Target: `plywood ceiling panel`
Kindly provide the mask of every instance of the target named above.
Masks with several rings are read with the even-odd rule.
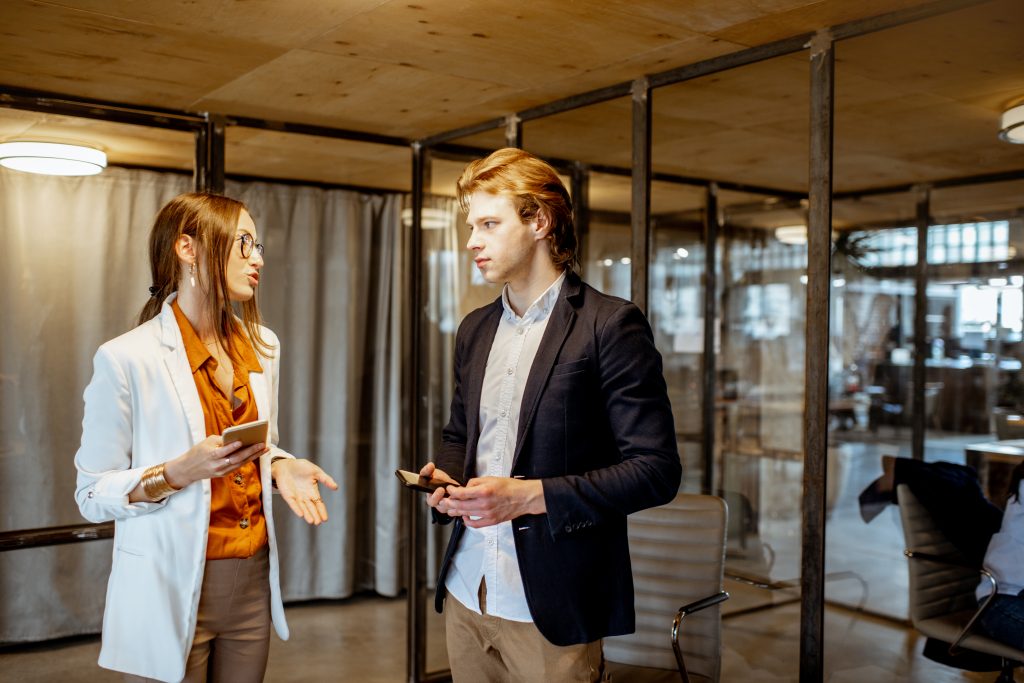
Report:
[[[445,2],[387,3],[376,11],[362,14],[306,46],[306,49],[414,67],[473,80],[500,84],[520,89],[528,88],[540,80],[562,79],[589,69],[597,69],[696,36],[694,32],[599,2],[553,3],[548,0],[522,0],[511,4],[504,0],[479,0],[472,2],[449,0]]]
[[[243,39],[267,45],[288,48],[300,47],[327,31],[385,3],[389,0],[162,0],[158,2],[141,2],[137,0],[47,0],[45,4],[78,10],[104,18],[162,27],[209,38]]]
[[[409,148],[374,144],[270,131],[233,127],[228,129],[226,156],[226,172],[232,174],[310,181],[409,191],[411,186],[411,153]]]
[[[0,83],[26,88],[43,89],[80,96],[189,110],[203,94],[280,54],[282,50],[247,39],[243,36],[212,38],[191,32],[109,17],[47,4],[22,0],[4,0],[0,12]]]
[[[913,225],[915,220],[916,200],[915,193],[902,193],[877,195],[854,199],[835,201],[833,208],[833,226],[838,231],[861,229],[867,226],[876,227],[896,227]]]
[[[992,94],[1015,90],[1024,97],[1024,69],[1012,67],[1024,64],[1024,43],[1021,39],[1024,22],[1024,4],[1018,0],[999,0],[974,7],[887,30],[843,41],[837,47],[837,62],[843,74],[860,77],[883,89],[898,87],[902,93],[941,97],[962,102],[976,100]]]
[[[592,164],[604,164],[628,168],[631,164],[631,100],[623,98],[527,122],[523,127],[524,148],[536,154],[577,160]]]
[[[875,16],[928,4],[912,0],[829,0],[795,3],[754,0],[750,4],[759,9],[760,15],[743,22],[731,25],[714,32],[713,36],[729,41],[749,45],[758,45],[863,18]]]
[[[1024,180],[1013,181],[974,186],[947,188],[935,190],[931,196],[931,209],[935,224],[939,224],[954,220],[959,222],[974,221],[985,221],[1004,217],[1008,214],[1024,215]]]
[[[212,92],[197,104],[201,108],[227,113],[235,112],[239,101],[247,102],[246,111],[249,116],[303,122],[401,136],[411,136],[434,125],[442,129],[477,121],[481,102],[508,92],[507,86],[471,80],[402,65],[393,65],[359,58],[293,50]]]
[[[651,200],[651,210],[653,215],[657,216],[702,210],[704,205],[704,191],[701,187],[654,181],[652,185]],[[616,212],[627,214],[631,211],[631,177],[598,173],[591,173],[590,198],[591,208],[595,210]]]

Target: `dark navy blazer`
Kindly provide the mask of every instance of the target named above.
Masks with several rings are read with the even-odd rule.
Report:
[[[547,514],[523,516],[512,520],[516,551],[530,612],[539,631],[555,645],[577,644],[635,631],[633,587],[626,531],[627,514],[671,501],[677,494],[681,478],[681,468],[661,361],[647,320],[633,303],[599,293],[569,272],[554,307],[524,389],[512,475],[543,480]],[[481,392],[486,363],[503,310],[500,299],[469,314],[458,329],[455,353],[455,384],[450,420],[444,431],[436,466],[463,482],[475,476]],[[434,603],[438,612],[443,609],[446,573],[466,527],[457,519],[442,565]],[[452,518],[435,514],[435,521],[444,522]]]

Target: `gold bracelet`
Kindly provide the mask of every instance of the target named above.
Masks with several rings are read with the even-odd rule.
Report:
[[[151,500],[155,502],[162,500],[178,490],[172,487],[167,481],[165,477],[165,464],[150,467],[145,470],[141,481],[145,495]]]

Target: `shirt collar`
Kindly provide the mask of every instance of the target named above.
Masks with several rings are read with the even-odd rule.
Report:
[[[562,284],[567,276],[564,270],[559,276],[528,308],[521,318],[517,316],[508,299],[508,284],[503,287],[501,299],[506,319],[511,323],[532,322],[546,318],[550,313],[557,301]]]
[[[176,299],[171,304],[182,338],[192,373],[194,374],[212,355],[195,332],[191,323],[180,308]]]

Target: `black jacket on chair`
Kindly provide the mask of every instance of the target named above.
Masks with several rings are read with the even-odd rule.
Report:
[[[529,609],[539,631],[555,645],[577,644],[635,631],[633,588],[626,530],[627,514],[671,501],[678,491],[682,472],[662,365],[647,319],[633,303],[599,293],[569,272],[552,312],[524,388],[512,476],[543,479],[546,513],[512,519],[516,551]],[[455,354],[455,384],[450,421],[444,430],[436,466],[464,482],[475,476],[481,392],[486,363],[503,310],[500,299],[469,314],[458,329]],[[435,608],[442,611],[447,571],[466,527],[457,520],[438,577]],[[443,522],[452,518],[435,514],[435,520]]]

